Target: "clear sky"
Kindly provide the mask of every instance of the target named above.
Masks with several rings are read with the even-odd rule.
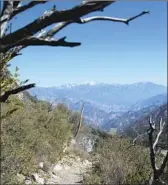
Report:
[[[145,15],[131,22],[129,26],[120,23],[96,21],[84,25],[72,24],[60,32],[55,38],[66,36],[68,41],[73,41],[82,42],[81,46],[73,48],[57,47],[30,47],[22,51],[22,56],[16,57],[12,62],[12,67],[18,66],[20,70],[20,79],[30,79],[30,82],[35,82],[39,86],[54,86],[69,83],[76,83],[78,84],[92,81],[108,83],[130,83],[151,81],[160,84],[166,85],[167,69],[167,9],[166,2],[157,2],[159,1],[147,2],[116,2],[105,9],[104,12],[97,12],[92,15],[105,15],[123,18],[129,17],[139,13],[144,10],[148,10],[152,13],[149,15]],[[16,29],[32,21],[40,15],[46,10],[51,9],[53,3],[48,3],[34,8],[18,17],[14,24],[13,29]],[[78,1],[65,1],[61,2],[54,1],[58,9],[64,9],[72,7]]]

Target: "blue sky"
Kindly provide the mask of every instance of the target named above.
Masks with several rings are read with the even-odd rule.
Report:
[[[58,38],[66,36],[68,41],[73,41],[82,42],[82,46],[73,48],[57,47],[31,47],[27,48],[22,51],[22,56],[16,57],[11,63],[12,67],[19,66],[20,78],[22,80],[29,78],[31,82],[35,82],[39,86],[54,86],[69,83],[76,83],[78,84],[92,81],[108,83],[127,83],[144,82],[149,81],[166,85],[167,69],[167,56],[166,52],[167,44],[167,11],[166,2],[152,1],[154,2],[117,2],[108,7],[102,12],[97,12],[90,15],[105,15],[123,18],[129,17],[139,13],[144,10],[148,10],[152,13],[149,15],[145,15],[131,22],[129,26],[120,23],[96,21],[83,25],[73,24],[64,29],[55,37]],[[32,9],[18,17],[14,24],[13,29],[14,30],[32,21],[39,16],[46,10],[51,9],[51,8],[54,1]],[[65,2],[55,2],[58,9],[67,9],[78,3],[77,1]]]

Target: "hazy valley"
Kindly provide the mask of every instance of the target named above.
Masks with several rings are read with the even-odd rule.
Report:
[[[156,84],[149,82],[144,83],[140,82],[141,83],[129,84],[125,85],[115,84],[107,84],[103,83],[91,84],[84,84],[78,85],[72,84],[64,85],[57,87],[47,87],[49,88],[38,87],[31,89],[29,92],[34,96],[41,100],[45,100],[51,102],[53,106],[59,103],[63,103],[72,110],[76,111],[80,111],[81,107],[84,102],[85,106],[83,114],[85,118],[87,123],[99,128],[107,130],[111,128],[120,128],[124,127],[145,115],[150,113],[154,109],[161,105],[165,104],[167,101],[166,86]]]

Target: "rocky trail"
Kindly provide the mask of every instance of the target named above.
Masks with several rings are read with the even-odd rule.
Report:
[[[55,184],[81,184],[82,180],[83,180],[83,176],[82,174],[87,171],[88,168],[91,167],[91,163],[87,160],[82,161],[82,159],[78,157],[72,156],[67,156],[69,157],[65,157],[60,164],[55,165],[54,169],[53,167],[53,172],[56,176],[55,180]]]
[[[32,178],[27,178],[20,174],[18,174],[18,178],[23,182],[24,180],[24,184],[44,184],[42,185],[49,184],[82,184],[83,177],[83,173],[87,171],[92,165],[92,163],[87,160],[83,160],[79,157],[74,155],[66,155],[61,161],[54,165],[53,165],[51,170],[47,172],[45,172],[43,163],[40,164],[40,168],[42,169],[39,169],[38,173],[34,173],[32,176]]]

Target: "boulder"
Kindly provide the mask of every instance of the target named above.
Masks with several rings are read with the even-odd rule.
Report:
[[[44,163],[42,162],[39,163],[39,168],[42,169],[43,169],[44,165]]]
[[[53,169],[53,172],[56,172],[62,170],[63,166],[60,164],[56,164]]]
[[[45,180],[39,176],[40,175],[36,173],[32,175],[32,176],[35,181],[36,182],[41,185],[45,183]]]
[[[46,161],[43,165],[43,166],[42,170],[47,173],[51,173],[53,168],[52,164],[51,164],[47,162]]]

